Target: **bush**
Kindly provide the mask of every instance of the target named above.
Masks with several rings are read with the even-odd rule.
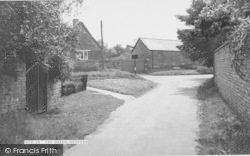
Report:
[[[74,66],[74,70],[72,71],[77,72],[82,72],[97,71],[99,69],[100,63],[97,61],[79,61],[75,63]]]
[[[187,65],[180,65],[180,68],[185,69],[196,69],[196,67],[190,64],[185,64]]]
[[[201,74],[213,74],[213,68],[208,68],[204,67],[202,68],[197,68],[196,71]]]
[[[50,67],[48,72],[49,74],[49,79],[50,81],[58,79],[63,80],[65,80],[69,78],[70,76],[70,74],[72,70],[72,62],[68,61],[68,58],[64,58],[56,55],[52,57],[51,57],[48,62],[48,63]]]

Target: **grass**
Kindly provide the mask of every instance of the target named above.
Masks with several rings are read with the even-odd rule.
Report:
[[[194,65],[190,65],[188,66],[184,66],[179,69],[154,69],[149,71],[149,74],[152,75],[158,76],[171,75],[191,75],[208,74],[213,74],[213,70],[212,68],[208,68],[203,66]]]
[[[200,121],[199,129],[200,128],[198,141],[199,145],[197,148],[199,154],[206,155],[217,154],[215,155],[224,154],[250,154],[250,148],[249,146],[250,142],[250,131],[249,122],[242,121],[233,113],[234,111],[222,100],[212,78],[204,83],[200,88],[199,86],[197,97],[201,100],[198,109],[198,117]]]
[[[90,80],[94,80],[111,79],[118,79],[122,78],[133,79],[143,79],[140,76],[124,71],[113,69],[104,69],[106,70],[99,71],[83,72],[72,73],[73,78],[74,77],[78,77],[82,75],[88,75],[88,79]]]
[[[69,139],[73,140],[84,139],[85,136],[95,131],[102,122],[109,117],[110,113],[123,104],[124,101],[114,98],[111,96],[98,94],[93,92],[85,91],[69,96],[63,97],[59,100],[53,105],[51,110],[45,114],[36,115],[28,114],[24,112],[20,113],[9,113],[1,116],[0,121],[1,126],[0,133],[0,144],[14,143],[18,143],[22,144],[24,140],[29,140],[27,139],[36,140],[65,140]]]
[[[173,70],[159,70],[161,71],[154,70],[149,73],[151,75],[157,76],[172,75],[195,75],[200,74],[196,71],[191,69],[180,69],[176,70],[172,69]]]
[[[142,79],[127,79],[121,78],[123,79],[114,79],[96,80],[91,80],[88,82],[88,86],[101,89],[107,90],[123,94],[130,95],[137,97],[145,93],[156,86],[157,85],[153,82],[148,80]]]
[[[154,82],[147,80],[143,78],[138,75],[124,71],[122,71],[114,69],[105,69],[107,70],[99,71],[86,72],[78,73],[74,73],[72,74],[76,82],[78,78],[79,80],[79,76],[87,74],[88,75],[88,79],[87,86],[111,91],[123,94],[132,95],[136,97],[137,97],[145,93],[157,85]]]

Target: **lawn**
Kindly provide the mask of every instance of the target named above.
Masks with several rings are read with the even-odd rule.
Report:
[[[1,126],[0,133],[0,144],[13,143],[18,143],[22,144],[24,140],[65,140],[70,139],[75,140],[84,139],[85,136],[95,131],[102,122],[109,117],[110,113],[115,110],[125,102],[107,95],[102,95],[98,93],[87,91],[84,92],[80,92],[76,94],[71,95],[60,98],[57,102],[48,113],[37,115],[28,114],[24,112],[16,114],[17,113],[9,113],[5,115],[1,115],[0,122]]]
[[[157,70],[159,71],[155,70],[150,72],[149,74],[152,75],[157,76],[172,75],[197,75],[200,73],[195,70],[187,69],[179,69],[177,70]]]
[[[145,93],[155,87],[157,85],[153,82],[148,80],[140,79],[127,79],[121,78],[123,79],[113,79],[95,80],[91,80],[88,82],[88,86],[101,89],[107,90],[123,94],[130,95],[137,97]]]
[[[203,66],[193,65],[188,68],[172,69],[154,69],[149,71],[149,74],[152,75],[158,76],[171,75],[191,75],[208,74],[213,74],[213,68],[208,68]]]
[[[121,78],[134,79],[142,79],[141,77],[132,73],[131,73],[124,71],[113,69],[104,69],[106,70],[98,71],[82,72],[80,72],[72,73],[72,76],[77,78],[78,77],[82,75],[88,75],[88,79],[91,80],[109,79],[117,79]]]
[[[145,93],[155,87],[156,85],[154,82],[147,80],[143,78],[138,75],[124,71],[117,70],[113,69],[105,69],[107,70],[99,71],[86,72],[76,73],[71,74],[77,79],[80,75],[87,74],[88,76],[88,81],[87,85],[90,87],[107,90],[123,94],[132,95],[136,97],[137,97]]]

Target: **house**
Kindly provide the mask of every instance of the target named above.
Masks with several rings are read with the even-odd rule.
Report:
[[[82,21],[81,23],[78,19],[74,19],[73,22],[73,27],[74,29],[77,33],[77,37],[76,52],[71,52],[71,58],[74,62],[74,71],[77,72],[75,71],[97,70],[100,65],[100,63],[102,59],[101,47],[91,34],[86,27]]]
[[[132,51],[132,55],[138,55],[138,60],[148,60],[148,68],[170,68],[177,67],[181,65],[191,64],[190,63],[192,62],[190,60],[186,58],[182,55],[180,50],[176,47],[181,44],[181,42],[177,40],[160,39],[144,38],[139,38],[136,43]]]

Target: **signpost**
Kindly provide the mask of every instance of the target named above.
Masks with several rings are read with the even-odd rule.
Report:
[[[134,55],[132,55],[132,59],[134,59],[134,70],[136,76],[136,59],[138,59],[138,55],[136,54]]]

